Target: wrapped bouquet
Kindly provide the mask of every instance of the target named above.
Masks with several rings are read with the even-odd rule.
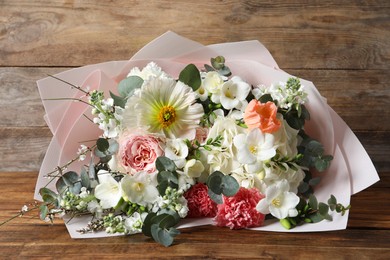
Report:
[[[344,229],[347,223],[350,195],[362,190],[378,180],[378,176],[369,158],[353,133],[333,110],[329,107],[311,82],[290,75],[280,70],[270,54],[259,42],[253,41],[205,46],[168,32],[146,46],[128,61],[117,61],[91,65],[57,74],[38,81],[39,90],[46,110],[45,120],[54,135],[42,164],[36,188],[36,199],[42,201],[39,207],[41,218],[51,221],[56,215],[62,216],[72,237],[94,237],[124,234],[143,233],[167,247],[179,233],[178,228],[209,224],[235,229],[248,228],[273,231],[314,231]]]

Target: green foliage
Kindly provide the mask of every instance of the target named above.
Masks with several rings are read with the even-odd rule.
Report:
[[[125,108],[126,103],[127,99],[124,97],[118,96],[113,93],[110,90],[110,95],[114,102],[114,105],[117,106],[122,107],[120,108]]]
[[[189,64],[180,72],[179,77],[179,81],[180,81],[189,86],[195,91],[201,86],[201,80],[200,73],[197,67],[193,64]]]
[[[94,154],[98,157],[100,158],[100,162],[102,163],[106,163],[111,160],[112,156],[113,155],[117,152],[119,148],[119,144],[113,139],[99,138],[96,143],[96,147],[94,150]]]
[[[211,58],[210,60],[211,64],[211,68],[210,66],[205,64],[205,67],[207,71],[217,71],[220,75],[225,76],[230,76],[231,74],[230,68],[225,65],[225,58],[222,56],[218,56],[214,58]]]
[[[314,195],[310,195],[308,201],[302,198],[296,207],[298,214],[296,217],[288,217],[284,219],[280,220],[281,225],[287,229],[295,228],[294,227],[303,223],[315,223],[320,222],[324,220],[332,221],[332,217],[329,213],[329,210],[332,211],[336,210],[337,213],[344,215],[346,211],[350,209],[350,205],[345,207],[341,204],[337,203],[336,199],[332,194],[327,204],[323,202],[318,202],[316,197]]]
[[[258,100],[262,103],[273,102],[275,102],[270,94],[266,94],[262,95]]]
[[[239,189],[239,185],[238,183],[232,176],[226,175],[219,171],[215,171],[208,177],[206,183],[208,187],[208,195],[209,193],[211,199],[215,201],[216,203],[221,204],[222,202],[222,195],[224,195],[228,197],[233,196],[237,193]]]
[[[63,194],[66,190],[74,194],[76,194],[80,193],[81,187],[81,182],[79,176],[76,172],[72,171],[69,171],[64,174],[57,180],[56,184],[56,188],[59,194]]]
[[[164,196],[168,187],[170,187],[176,189],[178,188],[178,175],[176,171],[176,166],[174,162],[168,158],[163,156],[156,158],[156,169],[158,170],[157,179],[158,184],[157,188],[161,196]]]
[[[144,81],[141,77],[137,76],[130,76],[126,78],[119,82],[118,87],[118,91],[121,97],[126,99],[132,95],[133,95],[134,91],[142,86],[142,85]]]
[[[173,243],[174,239],[180,232],[180,231],[173,227],[179,223],[180,218],[176,212],[168,210],[157,213],[149,213],[145,219],[143,224],[142,231],[145,236],[151,237],[157,242],[167,247]]]

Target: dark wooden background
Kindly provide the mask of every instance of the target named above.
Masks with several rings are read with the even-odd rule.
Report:
[[[60,220],[53,227],[27,215],[0,228],[0,257],[20,258],[89,257],[129,258],[156,257],[171,259],[188,257],[201,258],[328,258],[390,259],[390,204],[389,200],[390,170],[390,1],[327,1],[169,1],[87,0],[83,1],[63,0],[0,0],[0,212],[0,221],[6,220],[32,199],[37,172],[52,135],[42,119],[44,112],[38,93],[35,81],[46,76],[74,67],[112,60],[126,60],[147,43],[168,30],[204,44],[257,39],[267,47],[281,68],[289,73],[312,81],[329,103],[354,131],[370,155],[381,178],[380,182],[353,197],[348,230],[322,233],[294,234],[239,231],[210,227],[205,227],[183,230],[175,245],[166,249],[139,235],[130,237],[84,240],[71,240]]]

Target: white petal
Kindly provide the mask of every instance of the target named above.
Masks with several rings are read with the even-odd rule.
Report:
[[[260,200],[256,206],[256,210],[261,213],[264,214],[268,214],[270,213],[269,209],[269,205],[266,200],[267,199],[264,199]]]

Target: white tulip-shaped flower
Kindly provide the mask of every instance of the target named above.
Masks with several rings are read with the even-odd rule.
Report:
[[[165,156],[175,162],[176,166],[179,168],[183,168],[185,165],[186,161],[185,159],[188,155],[188,147],[184,141],[185,140],[179,139],[168,139],[166,143],[166,146],[164,152],[165,152]]]
[[[234,144],[238,151],[237,160],[241,163],[246,165],[247,170],[251,173],[258,173],[262,168],[263,162],[272,158],[276,154],[276,150],[274,146],[274,135],[266,133],[262,133],[257,127],[246,134],[241,134],[237,135],[234,139]]]
[[[122,195],[125,201],[127,201],[138,204],[142,206],[147,206],[145,205],[153,203],[158,199],[159,193],[157,189],[152,183],[148,173],[143,171],[142,171],[132,175],[127,175],[121,179],[121,185]]]
[[[228,81],[223,84],[221,89],[220,96],[220,102],[225,109],[231,109],[240,107],[241,103],[241,102],[245,101],[246,98],[250,91],[251,87],[248,83],[244,82],[240,77],[234,76]]]
[[[100,204],[103,209],[106,209],[114,207],[117,205],[122,196],[122,191],[121,193],[120,185],[112,176],[109,172],[104,170],[100,170],[98,173],[99,184],[95,187],[95,197],[100,200]]]
[[[298,196],[294,193],[289,191],[289,185],[287,180],[282,180],[268,187],[267,188],[265,194],[265,198],[259,201],[256,207],[256,210],[263,214],[272,213],[270,214],[279,219],[283,219],[287,217],[295,217],[298,213],[295,207],[296,207],[300,200]]]

